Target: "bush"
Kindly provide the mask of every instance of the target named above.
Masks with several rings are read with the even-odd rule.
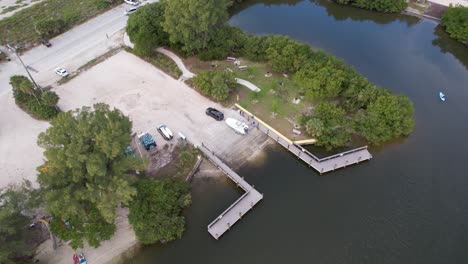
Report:
[[[59,98],[56,93],[51,91],[43,92],[39,89],[35,89],[31,81],[24,76],[12,76],[10,79],[10,83],[13,88],[13,95],[15,99],[15,102],[20,108],[29,113],[34,117],[38,119],[48,120],[54,117],[59,113],[56,107]]]
[[[227,99],[229,95],[231,89],[236,83],[235,79],[233,74],[228,72],[212,71],[203,71],[197,75],[193,78],[193,82],[198,89],[204,94],[218,101],[223,101]]]
[[[468,42],[468,7],[458,6],[455,7],[451,5],[441,18],[441,23],[445,28],[446,32],[453,38],[457,39],[459,41],[466,43]]]
[[[66,24],[65,24],[64,20],[60,19],[49,19],[47,20],[42,20],[36,23],[35,28],[37,33],[42,36],[45,37],[49,37],[54,36],[60,34],[65,27]]]

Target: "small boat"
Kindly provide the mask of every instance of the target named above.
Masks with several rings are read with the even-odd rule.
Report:
[[[441,92],[439,92],[439,97],[441,101],[445,102],[446,101],[445,94],[444,94]]]
[[[225,121],[227,125],[235,130],[237,134],[238,133],[244,135],[246,134],[248,130],[248,126],[244,123],[235,119],[231,118],[227,118]]]

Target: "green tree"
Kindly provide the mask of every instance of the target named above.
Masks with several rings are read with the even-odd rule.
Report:
[[[441,23],[444,27],[446,31],[451,37],[456,39],[459,41],[467,43],[468,41],[468,7],[450,5],[447,11],[442,15]]]
[[[110,110],[108,105],[102,104],[95,104],[93,112],[89,107],[84,107],[80,110],[61,113],[50,122],[51,127],[39,135],[38,145],[45,149],[46,162],[39,168],[38,180],[43,191],[46,203],[46,209],[53,217],[51,228],[61,238],[65,240],[71,240],[71,244],[74,248],[82,246],[85,239],[93,246],[98,246],[99,242],[110,238],[115,230],[114,224],[116,207],[121,203],[128,203],[135,194],[135,190],[129,183],[129,171],[140,168],[141,164],[139,160],[125,154],[124,150],[131,143],[131,121],[117,109]]]
[[[158,180],[146,179],[138,182],[136,186],[138,194],[129,207],[130,208],[129,221],[132,225],[138,239],[144,244],[150,244],[158,242],[168,242],[181,238],[185,228],[185,219],[181,214],[182,209],[190,205],[191,201],[191,197],[189,191],[189,185],[184,181],[177,179],[164,179]]]
[[[236,82],[233,74],[228,72],[212,71],[203,71],[194,77],[193,80],[194,85],[204,94],[218,101],[223,101],[227,99],[229,95],[230,89],[234,86]]]
[[[346,114],[344,110],[332,103],[326,102],[322,102],[315,107],[313,115],[310,117],[303,118],[307,133],[317,139],[317,145],[322,146],[329,150],[336,147],[344,146],[349,143],[350,137],[348,131],[348,122],[346,118]]]
[[[142,55],[150,55],[154,49],[160,46],[168,45],[169,36],[163,29],[162,25],[164,20],[164,4],[160,2],[152,3],[139,8],[138,11],[130,15],[127,24],[126,30],[129,36],[130,40],[134,43],[136,52]]]
[[[181,44],[183,50],[189,53],[198,52],[208,47],[208,44],[218,30],[224,26],[228,18],[227,8],[230,0],[170,0],[165,2],[166,6],[163,25],[164,29],[169,35],[169,39],[172,44]]]
[[[326,98],[330,98],[338,96],[341,92],[347,88],[348,84],[348,76],[346,72],[346,69],[335,60],[330,59],[325,63],[316,63],[307,65],[297,72],[293,79],[309,99]]]
[[[369,104],[367,111],[359,113],[356,119],[355,129],[358,133],[366,138],[371,144],[379,144],[396,137],[409,135],[412,131],[414,127],[414,119],[413,121],[414,109],[413,104],[409,98],[399,95],[388,94],[379,96],[376,101]]]
[[[0,190],[0,262],[5,264],[22,263],[31,257],[33,253],[31,246],[26,243],[32,234],[26,229],[30,223],[30,218],[24,215],[23,212],[30,208],[30,203],[33,197],[34,190],[31,187],[30,182],[26,182],[21,185],[11,186]]]
[[[237,56],[242,55],[245,43],[248,37],[246,35],[240,28],[234,27],[226,26],[217,31],[209,43],[207,49],[201,52],[199,58],[204,61],[217,60],[221,60],[225,58],[230,55]]]
[[[292,40],[290,38],[282,36],[273,36],[270,41],[269,46],[266,51],[267,58],[273,69],[274,70],[280,72],[295,72],[299,70],[308,60],[312,52],[309,46],[300,43]]]

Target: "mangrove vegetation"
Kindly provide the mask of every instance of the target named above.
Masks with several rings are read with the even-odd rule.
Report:
[[[138,11],[128,19],[134,29],[150,25],[155,27],[147,31],[162,33],[155,37],[157,42],[150,38],[142,38],[133,30],[127,31],[137,50],[146,49],[153,43],[169,43],[166,45],[184,56],[199,55],[200,60],[223,60],[228,56],[242,57],[249,61],[264,63],[277,73],[290,75],[298,94],[313,105],[312,109],[300,114],[299,120],[309,134],[318,140],[317,144],[328,149],[348,145],[353,134],[363,138],[368,142],[377,145],[389,140],[410,134],[414,126],[413,116],[414,110],[412,103],[407,97],[395,94],[388,90],[375,85],[342,61],[321,51],[315,51],[309,46],[284,36],[276,35],[255,36],[246,34],[241,30],[227,25],[227,7],[231,2],[226,0],[206,3],[202,8],[187,8],[187,5],[199,6],[198,1],[173,0],[150,4],[148,8],[158,9],[158,14],[141,18]],[[202,93],[220,101],[227,99],[229,91],[234,91],[233,75],[226,73],[219,73],[216,69],[201,73],[193,81],[194,85]],[[206,18],[198,22],[199,32],[193,31],[193,24],[174,22],[174,10],[178,10],[178,17],[193,17]],[[178,28],[179,33],[174,34],[174,27]],[[152,45],[153,50],[158,45]],[[207,13],[210,9],[215,11]]]

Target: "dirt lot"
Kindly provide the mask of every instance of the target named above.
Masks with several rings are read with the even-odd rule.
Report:
[[[175,80],[132,54],[122,51],[55,90],[61,98],[59,105],[62,110],[76,109],[84,105],[89,106],[98,102],[104,102],[119,109],[133,121],[133,131],[138,134],[148,132],[153,135],[160,150],[167,142],[156,132],[156,127],[161,124],[166,124],[173,131],[177,138],[180,131],[195,145],[200,145],[202,142],[229,163],[241,164],[254,154],[267,141],[267,137],[258,130],[252,130],[246,137],[237,134],[223,122],[219,122],[205,115],[205,109],[211,106],[223,111],[226,117],[240,118],[236,111],[217,104],[202,96],[182,82]]]
[[[2,173],[0,180],[0,188],[4,187],[9,184],[21,182],[24,178],[34,183],[36,180],[36,167],[42,164],[43,150],[37,146],[36,142],[38,134],[46,129],[49,125],[47,122],[35,120],[16,106],[12,97],[11,91],[0,96],[0,105],[2,110],[0,116],[0,169]]]

